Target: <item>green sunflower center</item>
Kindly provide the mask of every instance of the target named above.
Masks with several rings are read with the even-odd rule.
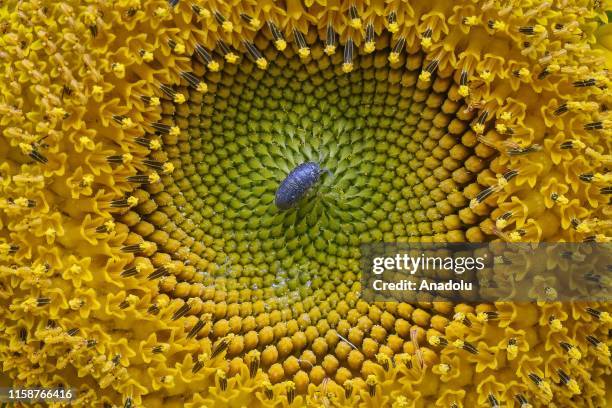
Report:
[[[226,277],[234,290],[272,288],[277,296],[307,296],[320,287],[328,295],[342,287],[346,291],[355,282],[359,269],[359,248],[362,243],[419,240],[426,238],[441,240],[462,239],[465,225],[456,214],[468,203],[459,190],[474,180],[474,174],[465,169],[464,160],[474,154],[449,128],[467,129],[467,122],[457,117],[462,104],[446,98],[453,81],[437,77],[429,90],[421,90],[414,86],[421,66],[416,65],[414,71],[389,67],[385,52],[359,56],[354,60],[356,68],[349,74],[342,73],[342,57],[322,54],[307,64],[289,52],[274,58],[266,72],[247,59],[236,65],[227,64],[220,72],[207,74],[210,90],[205,96],[184,87],[178,91],[189,96],[186,103],[167,110],[167,119],[176,122],[183,130],[181,141],[165,149],[177,170],[164,179],[165,191],[172,195],[174,206],[158,201],[162,208],[178,211],[190,226],[188,234],[204,243],[199,254],[213,265],[209,270],[213,275]],[[275,193],[281,182],[295,166],[312,161],[329,171],[298,205],[287,211],[279,211],[274,204]]]

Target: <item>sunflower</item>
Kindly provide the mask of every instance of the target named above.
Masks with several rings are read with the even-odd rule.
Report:
[[[429,297],[415,304],[360,300],[360,244],[380,242],[610,242],[610,183],[610,48],[606,1],[568,0],[349,1],[97,0],[78,1],[8,0],[0,5],[2,80],[0,87],[0,357],[3,373],[14,386],[75,389],[74,407],[364,406],[417,407],[605,407],[610,378],[610,304],[593,302],[456,304]],[[292,210],[280,211],[273,205],[276,188],[292,169],[307,161],[327,170],[314,190]]]

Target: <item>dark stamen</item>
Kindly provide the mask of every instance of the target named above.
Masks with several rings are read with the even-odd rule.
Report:
[[[533,373],[530,373],[528,376],[532,381],[535,385],[539,386],[542,381],[542,380],[540,377]]]
[[[353,57],[353,42],[352,38],[349,38],[345,46],[344,53],[344,63],[352,63]]]
[[[554,111],[554,113],[557,117],[558,116],[569,111],[567,103],[565,103],[561,105]]]
[[[68,335],[72,337],[78,334],[80,330],[79,328],[73,328],[67,331],[67,333]]]
[[[267,23],[270,30],[274,39],[274,41],[283,40],[284,40],[284,36],[283,35],[276,25],[272,22],[268,20]]]
[[[189,304],[185,303],[174,313],[174,314],[171,319],[173,321],[177,320],[178,319],[188,313],[191,308]]]
[[[584,125],[584,129],[587,130],[602,130],[603,128],[603,123],[600,121],[595,122],[589,123]]]
[[[151,280],[163,277],[168,275],[168,270],[166,267],[162,266],[154,270],[147,278],[150,280]]]
[[[263,57],[263,56],[253,43],[244,40],[243,43],[247,49],[252,58],[256,61]]]
[[[171,126],[163,123],[157,122],[153,123],[151,123],[151,125],[155,130],[161,134],[169,134],[171,129]]]
[[[204,321],[200,320],[198,320],[198,321],[190,331],[187,336],[188,339],[195,337],[198,333],[204,326],[205,325]]]
[[[37,306],[44,306],[49,304],[51,300],[48,298],[38,298],[37,301]]]
[[[222,352],[226,350],[229,344],[229,342],[227,338],[222,338],[213,348],[210,359],[211,358],[212,359],[221,354]]]
[[[160,84],[160,90],[167,96],[171,99],[174,99],[176,95],[176,91],[170,87],[166,85],[162,84],[161,86]]]
[[[492,408],[499,408],[499,403],[498,401],[493,394],[489,393],[488,398],[488,400]]]
[[[142,163],[149,167],[159,171],[163,170],[163,163],[161,163],[161,162],[149,159],[143,159]]]
[[[184,71],[179,75],[188,82],[190,86],[196,89],[197,89],[201,82],[192,72],[186,72]]]
[[[295,41],[300,49],[305,48],[307,48],[307,46],[303,33],[294,28],[293,31]]]
[[[213,13],[214,16],[219,25],[222,25],[226,20],[225,18],[219,11],[215,10]]]
[[[481,203],[492,194],[493,194],[494,190],[494,187],[491,186],[480,192],[476,197],[476,201],[479,203]]]
[[[396,43],[394,47],[392,52],[396,54],[397,54],[401,53],[405,45],[405,39],[404,37],[400,37]]]
[[[370,42],[374,42],[375,38],[375,34],[374,27],[372,23],[369,23],[366,27],[366,43]]]
[[[518,175],[518,171],[516,170],[509,170],[508,172],[504,173],[503,177],[507,180],[505,181],[509,181],[513,178]]]
[[[464,86],[468,84],[468,75],[467,71],[463,70],[462,71],[460,77],[460,85]]]
[[[135,266],[123,270],[120,275],[122,277],[129,277],[134,276],[138,274],[138,271],[136,267]]]
[[[595,86],[596,84],[596,80],[594,79],[586,79],[588,80],[581,81],[577,81],[573,82],[573,86],[576,87],[586,87]]]
[[[196,44],[195,49],[196,54],[205,62],[207,63],[207,64],[212,62],[213,60],[211,55],[202,45],[198,44]]]

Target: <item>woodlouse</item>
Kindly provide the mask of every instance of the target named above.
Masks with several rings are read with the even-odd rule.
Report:
[[[305,162],[293,169],[281,183],[276,191],[275,200],[276,207],[281,210],[288,210],[297,204],[319,180],[322,173],[329,170],[322,169],[316,162]]]

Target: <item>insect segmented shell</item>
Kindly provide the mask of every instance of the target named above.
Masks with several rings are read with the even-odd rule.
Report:
[[[275,206],[281,210],[287,210],[295,206],[317,182],[321,175],[322,171],[319,165],[314,162],[306,162],[295,167],[282,182],[276,192],[275,199]]]

